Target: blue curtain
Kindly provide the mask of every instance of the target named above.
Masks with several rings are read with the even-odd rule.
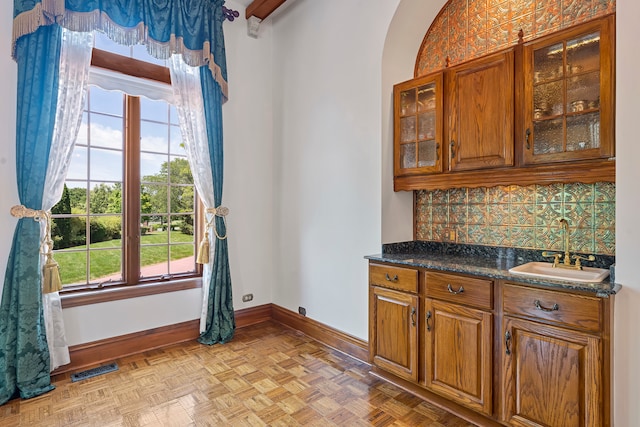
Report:
[[[182,53],[185,61],[188,65],[197,66],[207,65],[221,87],[225,100],[227,96],[227,77],[225,48],[222,24],[225,18],[222,9],[225,0],[66,0],[62,6],[56,1],[30,0],[14,0],[14,37],[18,38],[22,35],[33,31],[37,26],[57,23],[72,31],[88,31],[101,30],[120,43],[129,45],[144,43],[152,56],[167,58],[174,53]]]
[[[145,43],[152,56],[167,57],[174,53],[181,53],[186,63],[192,66],[202,66],[201,79],[205,101],[205,112],[214,180],[216,206],[222,200],[223,158],[221,105],[227,98],[227,70],[222,25],[224,18],[222,10],[223,0],[68,0],[64,2],[36,0],[14,0],[14,36],[12,54],[18,63],[17,169],[20,202],[29,208],[40,209],[56,108],[61,29],[57,24],[74,31],[104,31],[111,37],[127,44]],[[0,310],[0,405],[18,392],[24,398],[32,397],[53,389],[49,375],[49,356],[43,322],[39,258],[39,225],[31,219],[21,219],[17,226],[9,259]],[[209,299],[209,319],[200,341],[207,344],[228,341],[233,337],[235,326],[226,240],[217,239]],[[216,217],[217,229],[221,235],[227,234],[222,218]],[[175,40],[181,40],[184,46],[177,44]]]
[[[234,311],[232,301],[232,290],[228,258],[228,248],[226,239],[220,239],[216,237],[215,249],[208,303],[208,314],[205,331],[200,335],[199,342],[210,345],[229,341],[233,337],[235,326]],[[220,86],[213,78],[206,68],[202,67],[200,71],[200,75],[205,114],[210,159],[213,177],[215,206],[220,206],[222,200],[223,186],[223,143],[222,110],[223,97]],[[216,216],[215,220],[217,233],[221,236],[226,236],[226,228],[222,217]]]
[[[0,404],[4,403],[18,393],[23,398],[30,398],[52,390],[49,372],[50,360],[43,320],[40,268],[40,225],[31,218],[19,219],[15,232],[6,271],[2,299],[0,305]],[[18,68],[17,99],[16,163],[18,191],[21,204],[29,208],[39,210],[42,206],[42,197],[56,112],[58,87],[58,69],[61,41],[61,27],[51,24],[19,39],[16,46]]]

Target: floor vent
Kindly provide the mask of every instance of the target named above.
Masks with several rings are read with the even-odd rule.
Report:
[[[105,365],[83,371],[77,373],[71,374],[71,381],[75,382],[83,380],[118,370],[118,365],[115,363],[111,363],[106,365]]]

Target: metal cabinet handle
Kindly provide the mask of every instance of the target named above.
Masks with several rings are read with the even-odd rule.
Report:
[[[430,318],[431,320],[432,315],[431,311],[428,311],[426,314],[426,327],[427,331],[431,331]]]
[[[559,310],[559,306],[556,302],[551,308],[547,308],[543,306],[542,306],[539,300],[535,300],[534,303],[536,309],[547,312],[550,312]]]
[[[394,282],[394,283],[398,281],[398,275],[394,275],[393,279],[387,272],[385,276],[387,281]]]
[[[527,128],[525,132],[525,136],[526,148],[529,150],[531,147],[530,142],[530,138],[531,132],[530,128]]]
[[[511,355],[510,345],[511,343],[511,336],[510,331],[506,331],[505,336],[505,345],[506,349],[505,351],[506,355]]]
[[[450,145],[450,149],[451,159],[454,159],[455,155],[455,141],[453,140],[451,140]]]
[[[416,311],[415,307],[412,307],[411,310],[411,318],[412,326],[416,327]]]
[[[458,290],[459,291],[454,291],[451,284],[448,284],[447,287],[448,291],[452,294],[460,294],[464,292],[464,290],[463,286],[460,286]]]
[[[440,144],[438,143],[437,142],[435,147],[436,155],[436,161],[439,161],[440,159]]]

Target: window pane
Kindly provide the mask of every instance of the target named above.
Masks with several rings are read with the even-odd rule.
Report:
[[[171,194],[170,207],[172,213],[189,213],[194,211],[194,186],[171,186]]]
[[[107,183],[101,182],[99,183],[92,183],[91,186],[89,196],[89,202],[90,212],[94,214],[115,213],[122,213],[122,184],[118,183]]]
[[[168,264],[168,258],[169,250],[167,245],[161,245],[159,246],[145,246],[141,247],[140,257],[141,267],[141,277],[148,277],[165,275],[169,273]]]
[[[67,179],[80,180],[88,180],[88,158],[87,153],[88,151],[86,147],[76,145],[70,161],[67,177]]]
[[[103,113],[120,117],[123,117],[124,99],[124,93],[117,91],[108,91],[96,86],[90,86],[89,91],[88,102],[89,110],[93,112]]]
[[[171,154],[175,154],[183,156],[186,156],[186,152],[183,146],[183,142],[181,130],[180,130],[179,126],[172,125],[170,128],[170,150]]]
[[[152,100],[145,97],[140,97],[140,112],[142,120],[148,120],[160,122],[164,123],[168,122],[169,118],[169,105],[166,101],[162,100]]]
[[[123,146],[123,129],[124,123],[122,118],[118,117],[109,116],[101,114],[91,113],[90,118],[89,144],[94,147],[99,147],[112,148],[121,150]]]
[[[195,270],[195,266],[194,245],[182,244],[180,245],[171,245],[170,247],[171,257],[169,265],[170,274],[176,274],[194,272]]]
[[[141,231],[141,245],[146,246],[144,245],[165,244],[169,242],[169,233],[166,216],[143,216]]]
[[[141,186],[141,214],[168,214],[167,185],[143,184]]]
[[[55,259],[57,263],[58,261],[60,274],[63,286],[78,284],[87,284],[87,251],[64,251],[55,253]]]
[[[89,150],[90,158],[90,179],[93,181],[114,181],[121,182],[123,175],[123,155],[122,151],[98,149],[93,148]]]
[[[69,195],[71,210],[71,214],[87,214],[87,200],[88,194],[87,189],[88,187],[86,182],[81,182],[67,181],[65,185],[67,186],[67,190]]]
[[[102,248],[122,248],[122,220],[120,216],[93,216],[90,220],[90,244],[92,245],[91,249]]]
[[[87,145],[88,143],[88,114],[85,112],[83,112],[82,117],[82,119],[76,141],[76,146],[79,145]]]
[[[90,250],[90,281],[93,283],[102,283],[112,281],[121,281],[122,279],[121,267],[122,261],[122,251],[119,249],[111,249],[107,250]]]
[[[170,182],[173,184],[193,184],[193,178],[191,173],[189,164],[186,158],[180,157],[172,157],[169,166]]]
[[[170,111],[170,123],[175,125],[179,125],[179,118],[177,110],[175,106],[173,105],[169,105]]]
[[[141,150],[144,151],[160,153],[168,153],[169,147],[168,140],[169,130],[167,124],[162,124],[146,121],[141,121]]]
[[[193,231],[194,227],[194,215],[176,215],[171,217],[171,243],[194,243],[194,235]]]
[[[168,183],[168,156],[163,154],[141,153],[140,160],[140,175],[142,182],[152,182],[156,183],[160,182],[164,183]]]

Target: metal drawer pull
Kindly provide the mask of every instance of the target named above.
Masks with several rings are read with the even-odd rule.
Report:
[[[411,310],[411,318],[412,326],[416,326],[416,311],[415,307],[412,307]]]
[[[537,309],[542,311],[549,312],[555,311],[559,310],[559,306],[557,303],[555,304],[550,308],[543,307],[540,303],[540,301],[539,300],[535,300],[534,304]]]
[[[451,284],[448,284],[447,287],[448,291],[453,294],[460,294],[464,292],[464,290],[463,286],[460,286],[458,290],[459,291],[454,291]]]
[[[426,315],[426,327],[427,331],[431,331],[430,320],[432,316],[431,311],[428,311]]]
[[[395,275],[392,279],[387,272],[386,274],[386,280],[394,283],[398,281],[398,275]]]
[[[510,345],[511,343],[511,335],[509,331],[506,331],[505,336],[505,345],[506,349],[505,351],[506,355],[511,355]]]

